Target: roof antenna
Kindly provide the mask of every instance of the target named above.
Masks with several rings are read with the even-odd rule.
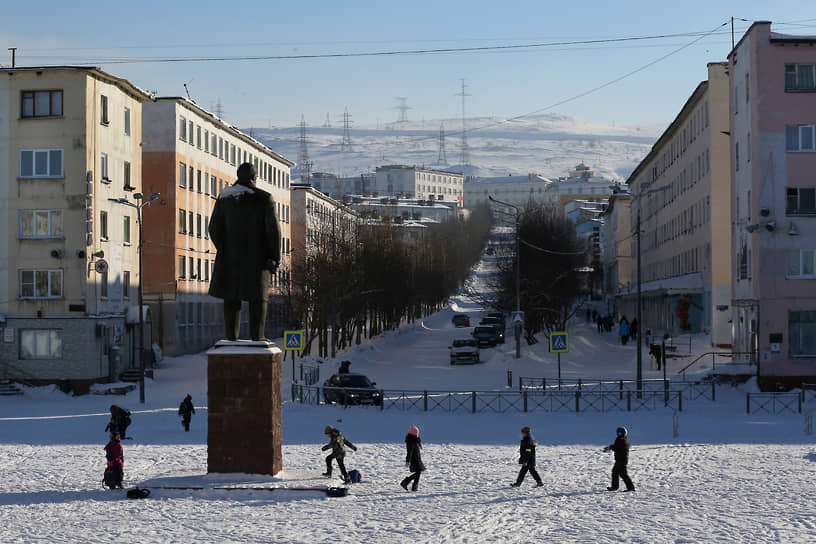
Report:
[[[194,78],[183,84],[187,97],[189,101],[195,104],[195,101],[191,98],[190,93],[188,86],[188,84],[193,82]]]

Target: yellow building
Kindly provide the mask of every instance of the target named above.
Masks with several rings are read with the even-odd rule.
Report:
[[[7,68],[0,70],[0,225],[0,328],[0,369],[5,377],[38,383],[63,382],[81,390],[92,382],[113,379],[132,364],[134,355],[134,323],[127,323],[128,310],[137,317],[137,227],[134,209],[108,200],[130,197],[141,190],[141,106],[150,96],[128,82],[91,67],[50,67],[46,68]]]

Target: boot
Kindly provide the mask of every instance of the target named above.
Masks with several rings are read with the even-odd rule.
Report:
[[[327,477],[331,477],[332,473],[329,471],[322,473],[322,476]]]
[[[409,480],[405,479],[400,482],[400,486],[407,491],[408,491],[408,481]]]
[[[520,487],[521,483],[522,482],[515,482],[510,484],[511,487]]]

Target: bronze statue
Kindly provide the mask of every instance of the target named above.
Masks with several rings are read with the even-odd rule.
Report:
[[[237,340],[239,336],[241,300],[249,301],[250,335],[253,341],[265,340],[264,333],[271,276],[276,270],[280,261],[280,232],[275,210],[275,204],[270,194],[255,186],[256,168],[250,163],[243,163],[237,169],[238,180],[235,184],[222,190],[215,203],[209,226],[209,234],[217,250],[213,274],[209,289],[209,295],[224,299],[224,317],[227,340]]]

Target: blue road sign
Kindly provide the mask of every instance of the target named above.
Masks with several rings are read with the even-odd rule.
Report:
[[[514,324],[518,323],[523,325],[524,321],[524,312],[522,311],[513,311],[511,314],[511,322]]]
[[[552,353],[564,353],[569,351],[568,332],[554,332],[549,334],[549,351]]]
[[[284,344],[285,350],[303,350],[303,331],[284,331]]]

